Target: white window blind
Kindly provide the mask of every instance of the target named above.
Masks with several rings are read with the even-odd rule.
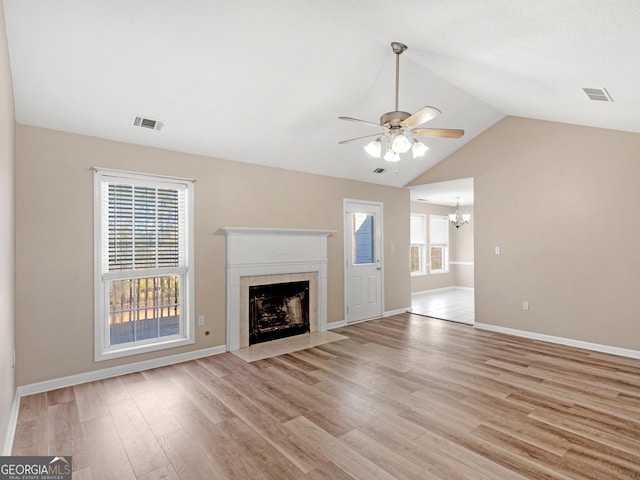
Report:
[[[435,246],[443,246],[448,244],[448,217],[430,216],[429,223],[429,241],[430,245]]]
[[[410,214],[410,271],[412,275],[422,275],[426,274],[425,260],[426,242],[426,215],[422,214]]]
[[[410,244],[426,244],[426,216],[419,214],[411,214],[410,219]]]
[[[103,190],[103,218],[108,223],[103,230],[103,245],[108,246],[103,251],[103,268],[108,272],[168,267],[184,267],[186,262],[185,186],[162,187],[115,182],[104,182],[102,186]]]
[[[449,220],[447,216],[431,215],[429,217],[429,270],[431,274],[447,273],[449,268],[448,259],[449,227]]]

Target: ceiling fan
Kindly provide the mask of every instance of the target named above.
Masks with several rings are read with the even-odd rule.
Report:
[[[438,109],[427,105],[417,112],[413,114],[399,110],[398,106],[399,90],[399,57],[408,47],[400,42],[392,42],[391,46],[396,58],[395,111],[384,113],[380,118],[380,124],[349,117],[342,116],[338,119],[368,124],[382,130],[382,132],[342,141],[338,144],[345,144],[369,138],[375,138],[363,148],[369,155],[380,158],[384,140],[386,144],[384,159],[395,163],[400,160],[399,154],[407,152],[411,149],[414,158],[421,156],[428,150],[427,146],[415,137],[432,138],[461,138],[464,134],[464,130],[452,129],[415,128],[431,120],[442,112]]]

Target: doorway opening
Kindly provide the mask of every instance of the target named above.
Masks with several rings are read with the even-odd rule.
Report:
[[[469,324],[474,324],[475,318],[474,222],[475,224],[473,177],[411,187],[411,281],[412,301],[411,312],[435,318]],[[450,215],[455,215],[458,210],[460,220],[464,214],[469,221],[457,225],[450,219]]]

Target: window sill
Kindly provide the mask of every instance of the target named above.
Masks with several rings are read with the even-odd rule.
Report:
[[[96,362],[136,355],[156,351],[164,350],[181,346],[189,345],[195,343],[195,338],[189,337],[186,338],[182,337],[152,343],[135,345],[127,347],[118,348],[111,350],[99,352],[96,350],[94,360]]]

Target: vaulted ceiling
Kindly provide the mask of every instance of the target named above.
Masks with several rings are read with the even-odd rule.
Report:
[[[37,126],[214,157],[397,186],[403,186],[508,114],[634,132],[640,132],[640,27],[640,1],[614,0],[604,3],[591,0],[446,0],[327,0],[320,2],[297,0],[256,1],[170,0],[3,0],[14,88],[17,123]],[[397,164],[371,158],[363,151],[364,141],[339,146],[338,141],[376,132],[370,126],[337,120],[342,115],[377,122],[381,114],[394,109],[395,58],[389,45],[394,40],[410,46],[400,59],[400,110],[412,112],[431,104],[443,112],[426,127],[465,129],[462,139],[424,139],[430,150],[421,159],[404,158]],[[162,121],[163,129],[157,131],[131,126],[135,115]],[[609,101],[590,100],[582,88],[606,89]],[[383,174],[372,173],[378,166],[387,169]]]

